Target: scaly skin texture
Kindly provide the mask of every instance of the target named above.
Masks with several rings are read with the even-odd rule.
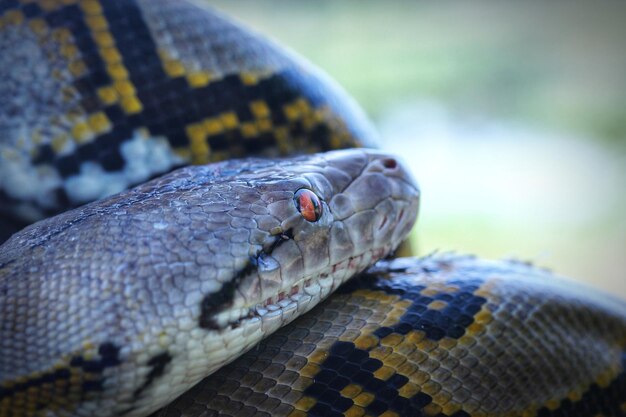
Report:
[[[203,8],[183,0],[109,0],[19,1],[3,0],[0,4],[0,138],[0,215],[33,221],[121,191],[181,166],[258,155],[273,157],[373,145],[377,136],[362,112],[340,88],[310,64],[211,9]]]
[[[346,280],[396,248],[412,227],[418,210],[418,191],[411,178],[393,157],[364,150],[347,150],[285,160],[234,160],[207,166],[184,168],[123,193],[37,223],[14,235],[0,250],[0,415],[29,416],[38,406],[55,415],[100,416],[142,416],[161,407],[223,364],[230,362],[280,326],[313,307]],[[321,201],[321,217],[315,222],[306,221],[294,205],[294,192],[303,188],[313,191]]]
[[[357,152],[283,162],[240,161],[180,171],[123,194],[40,223],[17,235],[0,250],[0,417],[145,415],[324,297],[341,282],[394,247],[415,218],[417,191],[387,157]],[[28,223],[116,193],[182,166],[252,155],[275,156],[372,145],[376,136],[362,113],[340,89],[306,62],[215,12],[180,0],[0,0],[0,243],[10,235],[15,219]],[[512,263],[490,264],[459,259],[409,262],[409,270],[394,263],[377,268],[375,274],[394,275],[388,285],[377,277],[355,284],[320,311],[304,319],[165,410],[164,415],[366,415],[455,416],[611,416],[624,414],[624,306],[588,292],[540,282],[546,274]],[[293,192],[302,185],[315,190],[322,199],[323,217],[311,225],[294,211]],[[534,277],[522,285],[513,280]]]
[[[315,310],[282,329],[242,357],[203,381],[153,417],[248,416],[264,417],[343,416],[436,416],[441,417],[498,416],[585,417],[594,416],[617,417],[626,415],[626,303],[525,264],[513,262],[491,262],[463,256],[439,255],[423,259],[405,258],[379,263],[362,276],[352,280]]]

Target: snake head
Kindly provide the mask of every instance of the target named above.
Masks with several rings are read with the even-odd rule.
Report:
[[[252,160],[224,163],[223,171],[230,172],[231,167],[236,166],[238,178],[244,182],[257,200],[245,206],[256,226],[249,230],[249,239],[240,250],[248,250],[248,258],[222,286],[220,290],[206,296],[203,301],[200,322],[202,328],[219,329],[258,322],[263,333],[270,332],[311,308],[337,288],[344,281],[394,250],[407,235],[416,220],[419,193],[410,176],[395,157],[372,151],[360,150],[347,150],[296,158],[268,164],[262,160]],[[250,166],[244,173],[239,166]]]

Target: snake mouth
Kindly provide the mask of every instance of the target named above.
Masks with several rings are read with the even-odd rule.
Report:
[[[382,247],[369,250],[360,255],[350,257],[340,262],[331,265],[314,275],[299,280],[289,288],[280,290],[270,297],[240,308],[232,308],[215,315],[213,319],[220,329],[244,327],[250,332],[260,330],[264,333],[272,332],[278,328],[290,322],[297,317],[307,312],[333,292],[343,283],[375,262],[385,257],[392,249],[391,244]]]

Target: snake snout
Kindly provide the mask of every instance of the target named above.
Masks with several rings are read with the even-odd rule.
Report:
[[[394,246],[404,239],[413,227],[417,217],[419,202],[419,190],[411,175],[397,158],[382,155],[369,164],[367,172],[380,173],[386,180],[386,189],[379,193],[385,197],[373,207],[376,213],[376,221],[374,229],[374,236],[377,241],[384,242],[393,242]]]
[[[419,202],[419,190],[412,177],[398,158],[378,151],[368,150],[360,150],[362,158],[357,174],[353,176],[352,181],[332,197],[329,206],[335,221],[331,229],[330,250],[331,263],[337,263],[345,259],[370,251],[377,251],[386,254],[395,249],[410,231],[416,219]]]

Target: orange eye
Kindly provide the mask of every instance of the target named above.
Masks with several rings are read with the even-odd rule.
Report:
[[[302,188],[295,192],[294,198],[294,202],[297,209],[308,222],[315,222],[319,220],[322,214],[322,205],[317,195],[310,190]]]

